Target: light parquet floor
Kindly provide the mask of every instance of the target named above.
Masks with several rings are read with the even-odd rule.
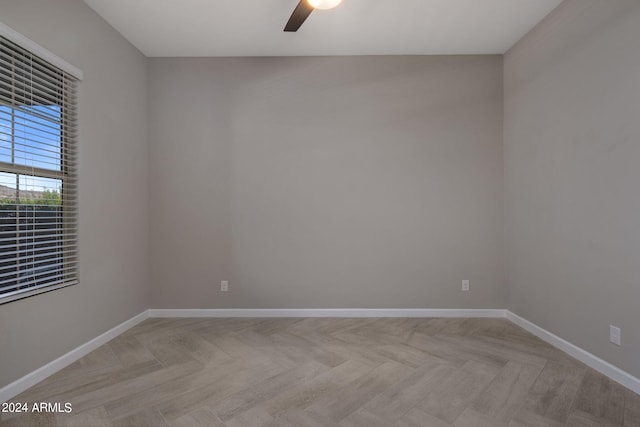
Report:
[[[16,402],[70,402],[74,411],[68,414],[52,413],[2,414],[0,426],[171,426],[242,427],[265,426],[300,427],[479,427],[640,426],[640,397],[504,319],[259,319],[255,318],[201,319],[148,319],[12,400]]]

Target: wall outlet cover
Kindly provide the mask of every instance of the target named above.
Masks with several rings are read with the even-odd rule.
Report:
[[[610,325],[610,342],[616,345],[621,346],[621,330],[620,328],[613,325]]]

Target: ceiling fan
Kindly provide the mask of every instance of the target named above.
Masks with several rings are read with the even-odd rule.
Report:
[[[290,17],[284,29],[285,32],[296,32],[314,9],[324,10],[333,8],[339,5],[342,0],[300,0]]]

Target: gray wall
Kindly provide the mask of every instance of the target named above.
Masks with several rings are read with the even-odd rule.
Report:
[[[462,56],[454,57],[363,57],[152,59],[149,64],[151,228],[152,308],[259,307],[263,308],[372,307],[501,308],[505,305],[502,262],[502,155],[502,60],[500,56]],[[221,294],[219,280],[230,279],[230,293]],[[460,292],[461,279],[471,279],[470,293]]]
[[[640,106],[640,4],[637,0],[568,0],[505,55],[505,199],[507,280],[510,292],[508,308],[516,313],[640,378]],[[622,348],[608,343],[609,323],[622,327]]]
[[[84,71],[84,81],[80,84],[79,107],[79,212],[80,284],[74,286],[0,306],[0,388],[148,308],[149,304],[148,274],[147,175],[146,59],[80,0],[1,0],[0,5],[0,20]]]

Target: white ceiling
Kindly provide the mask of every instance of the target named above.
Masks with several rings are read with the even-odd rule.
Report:
[[[327,11],[315,10],[297,33],[284,33],[282,29],[299,0],[85,0],[85,2],[146,55],[151,57],[198,56],[365,55],[422,54],[500,54],[505,52],[563,0],[346,0],[337,8]]]

